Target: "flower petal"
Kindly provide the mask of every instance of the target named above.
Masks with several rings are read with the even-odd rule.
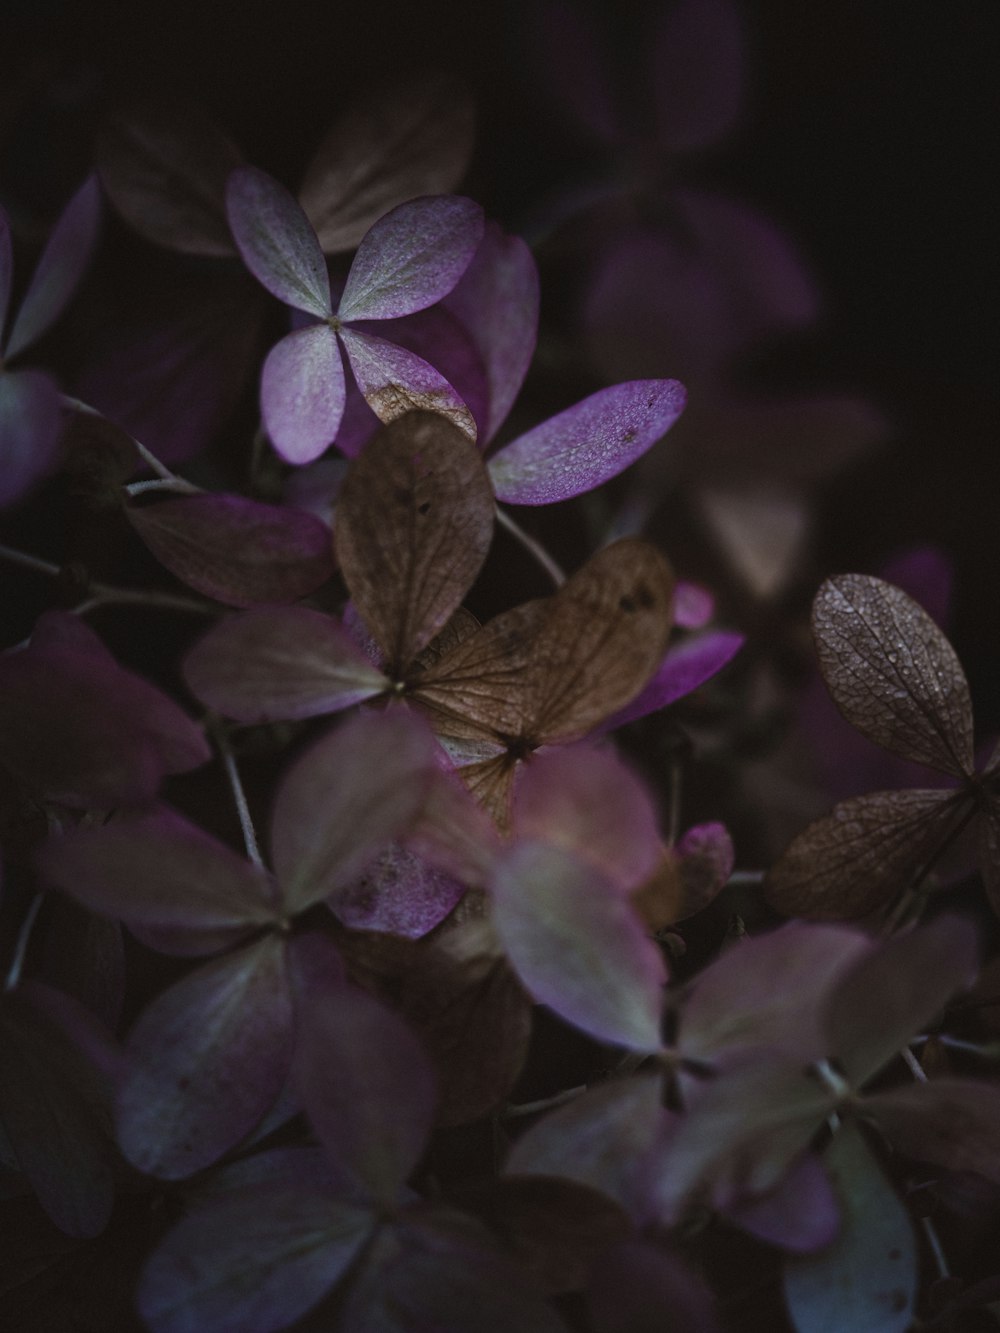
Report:
[[[121,1151],[139,1170],[168,1179],[182,1179],[210,1164],[249,1133],[277,1096],[289,1069],[293,1010],[286,977],[285,942],[274,933],[205,964],[163,993],[144,1011],[128,1036],[126,1070],[118,1092],[116,1120]]]
[[[353,249],[376,221],[399,204],[419,196],[444,194],[456,186],[464,173],[472,150],[475,110],[465,89],[450,77],[423,73],[368,89],[336,123],[321,142],[307,168],[299,198],[327,254]]]
[[[130,523],[157,558],[181,580],[208,596],[234,606],[293,602],[318,588],[333,572],[334,564],[330,531],[319,519],[296,509],[263,504],[237,495],[205,494],[167,500],[148,507],[129,506],[125,511]]]
[[[224,208],[225,183],[230,172],[241,164],[243,155],[212,118],[195,104],[176,97],[139,105],[114,116],[98,138],[97,159],[102,183],[116,209],[141,235],[169,249],[186,254],[228,256],[235,252]]]
[[[303,606],[284,606],[252,611],[220,621],[189,651],[182,668],[189,689],[202,703],[239,722],[277,722],[334,713],[385,692],[390,682],[370,664],[339,621]]]
[[[684,388],[675,380],[637,380],[601,390],[521,436],[498,452],[488,463],[497,499],[511,503],[539,505],[558,502],[593,489],[628,467],[668,431],[683,411],[686,395]]]
[[[16,501],[51,471],[56,462],[61,431],[60,395],[57,384],[47,372],[34,369],[0,371],[0,508]]]
[[[598,734],[613,730],[667,706],[691,693],[722,670],[745,644],[744,635],[729,631],[707,631],[683,639],[668,649],[660,667],[647,685],[632,702],[601,724]]]
[[[430,411],[440,414],[457,427],[471,440],[476,440],[477,428],[473,414],[454,388],[437,370],[419,355],[384,339],[353,329],[343,328],[340,333],[357,384],[370,408],[382,422],[388,423],[411,411]]]
[[[511,963],[533,997],[597,1039],[643,1051],[660,1049],[660,1013],[666,973],[661,955],[626,900],[597,871],[560,850],[537,842],[520,842],[499,862],[491,884],[495,927]]]
[[[96,177],[91,175],[75,193],[55,225],[18,310],[5,352],[6,358],[12,358],[36,342],[52,325],[72,298],[90,262],[97,240],[100,217],[100,196]]]
[[[495,222],[489,221],[474,258],[454,289],[444,299],[443,305],[459,318],[476,344],[485,367],[489,391],[489,411],[480,436],[484,444],[493,438],[506,418],[524,382],[536,346],[539,308],[539,276],[531,250],[519,236],[505,234]]]
[[[451,291],[470,263],[481,240],[484,227],[483,210],[473,201],[461,196],[444,195],[414,199],[398,206],[377,221],[361,242],[355,255],[337,313],[343,321],[392,318],[431,306]]]
[[[288,912],[297,913],[351,883],[386,846],[400,835],[420,810],[435,770],[435,746],[423,720],[407,710],[397,709],[381,713],[365,712],[350,718],[299,758],[282,780],[275,800],[271,840],[273,862]]]
[[[291,333],[276,344],[268,354],[262,370],[260,398],[262,414],[271,440],[279,454],[288,462],[297,465],[309,463],[319,457],[335,438],[343,416],[346,392],[343,365],[336,337],[329,325],[317,324]]]
[[[226,211],[235,242],[246,265],[263,286],[285,304],[322,318],[332,315],[330,287],[325,260],[309,221],[298,202],[282,185],[260,169],[250,166],[240,166],[231,171],[226,184]]]

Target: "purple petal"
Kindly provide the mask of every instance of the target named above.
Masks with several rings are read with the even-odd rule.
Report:
[[[745,643],[744,635],[727,631],[710,631],[705,633],[688,637],[670,648],[656,674],[635,700],[601,725],[599,735],[660,709],[691,693],[724,668]]]
[[[706,1283],[689,1268],[676,1253],[647,1239],[632,1239],[619,1244],[604,1253],[593,1269],[587,1303],[594,1333],[701,1333],[721,1333],[722,1326],[714,1296]]]
[[[303,1007],[295,1052],[295,1077],[312,1126],[334,1164],[355,1179],[360,1189],[380,1205],[395,1205],[401,1189],[422,1154],[432,1124],[436,1101],[435,1077],[429,1060],[409,1026],[381,1003],[353,986],[323,996],[317,1003]]]
[[[678,871],[681,888],[681,900],[675,921],[684,920],[702,910],[714,900],[726,885],[734,869],[734,852],[731,838],[725,825],[719,822],[709,822],[691,827],[676,844],[675,851],[679,858]]]
[[[90,175],[75,194],[60,217],[40,258],[15,320],[5,352],[6,357],[12,358],[37,341],[52,325],[72,298],[90,262],[97,240],[100,217],[100,195],[96,176]]]
[[[836,1240],[817,1254],[789,1260],[784,1273],[784,1295],[794,1326],[800,1330],[855,1329],[873,1333],[903,1333],[912,1327],[917,1284],[917,1246],[909,1214],[883,1175],[882,1170],[855,1124],[849,1122],[838,1131],[825,1155],[842,1213],[842,1224]]]
[[[336,891],[328,900],[331,909],[341,922],[350,929],[383,932],[414,939],[424,936],[446,917],[465,893],[464,885],[399,844],[393,843],[369,863],[360,879]]]
[[[268,433],[276,449],[287,462],[297,465],[313,462],[333,441],[341,424],[345,400],[344,370],[336,337],[329,325],[318,324],[291,333],[273,347],[266,358],[262,371],[260,396],[262,413]]]
[[[741,15],[730,0],[683,0],[659,18],[653,48],[658,141],[669,152],[691,151],[717,142],[735,125],[744,93],[744,29]]]
[[[32,369],[14,371],[0,370],[0,508],[12,503],[26,493],[55,466],[61,429],[60,393],[56,382],[44,371]]]
[[[91,1237],[101,1233],[109,1219],[114,1201],[113,1154],[107,1131],[103,1088],[97,1071],[64,1030],[33,998],[47,989],[34,985],[5,994],[0,1002],[0,1122],[15,1165],[23,1171],[46,1213],[59,1228],[72,1236]]]
[[[471,261],[483,235],[484,221],[481,207],[463,196],[432,196],[412,200],[396,207],[376,222],[363,239],[354,258],[337,314],[341,320],[382,319],[405,315],[434,304],[452,290]]]
[[[612,751],[580,745],[538,754],[526,765],[515,790],[513,816],[514,838],[540,841],[574,855],[598,870],[615,888],[628,893],[649,876],[661,858],[661,845],[655,809],[646,787]]]
[[[355,379],[368,404],[384,424],[414,410],[427,410],[441,414],[455,425],[473,442],[476,438],[476,422],[470,410],[445,378],[420,356],[385,340],[353,329],[343,328],[340,332]]]
[[[185,772],[206,762],[211,753],[203,734],[173,701],[143,680],[93,652],[69,648],[30,648],[0,657],[0,755],[13,775],[47,798],[74,806],[106,808],[150,800],[165,773]]]
[[[649,1220],[645,1203],[647,1159],[659,1142],[669,1114],[662,1105],[662,1077],[656,1073],[596,1085],[583,1095],[543,1117],[517,1140],[504,1167],[507,1174],[534,1174],[563,1177],[591,1186],[617,1201],[639,1227]]]
[[[197,643],[184,660],[182,670],[187,685],[198,699],[225,716],[247,723],[300,719],[337,711],[385,692],[390,682],[367,661],[342,625],[331,617],[301,606],[252,611],[220,621]]]
[[[9,221],[5,210],[0,205],[0,349],[5,348],[4,331],[8,310],[13,278],[13,259],[11,235]]]
[[[465,325],[442,304],[391,321],[370,322],[354,327],[356,331],[383,338],[394,346],[413,353],[435,368],[454,389],[473,415],[481,444],[487,419],[489,396],[486,373],[480,352]],[[344,447],[338,437],[338,447]]]
[[[365,90],[327,134],[307,168],[300,198],[326,253],[353,250],[376,221],[394,207],[418,196],[444,194],[455,187],[464,173],[472,149],[474,109],[466,90],[450,77],[424,73],[401,79],[397,73],[390,82],[366,84]]]
[[[480,245],[468,269],[442,303],[459,318],[475,342],[486,370],[489,393],[489,411],[479,435],[484,444],[493,438],[507,416],[524,382],[536,346],[539,306],[539,283],[537,267],[530,249],[519,236],[505,234],[495,222],[488,222]]]
[[[330,288],[325,260],[311,225],[297,200],[271,176],[255,167],[243,166],[235,169],[228,177],[226,188],[226,209],[234,239],[246,265],[263,286],[285,304],[322,318],[332,316]]]
[[[407,710],[395,709],[389,712],[363,713],[349,719],[307,751],[283,778],[275,801],[271,835],[272,860],[288,911],[298,913],[356,879],[367,864],[403,831],[419,812],[435,770],[435,746],[425,723]]]
[[[488,464],[497,499],[519,504],[552,504],[591,490],[628,467],[668,431],[683,410],[686,398],[684,387],[674,380],[637,381],[616,385],[600,391],[521,436],[498,452]]]
[[[715,1060],[724,1054],[760,1047],[778,1047],[796,1054],[803,1066],[829,1054],[821,1026],[821,1010],[831,991],[849,969],[870,947],[870,940],[859,931],[845,927],[794,922],[778,929],[740,942],[698,974],[680,1016],[680,1046],[686,1056],[696,1060]],[[789,995],[795,995],[795,1005],[786,1002]]]
[[[842,979],[826,1005],[825,1028],[830,1054],[836,1056],[845,1075],[858,1088],[887,1063],[909,1039],[937,1017],[949,999],[974,983],[978,968],[977,933],[972,923],[964,918],[944,916],[905,935],[895,935],[878,949],[865,954]],[[872,1014],[878,1013],[879,1023],[872,1024]]]
[[[330,530],[315,517],[289,508],[262,504],[236,495],[206,494],[162,501],[152,506],[126,508],[127,517],[147,546],[170,571],[194,589],[227,604],[237,606],[293,602],[318,588],[333,573],[334,565]]]
[[[80,616],[65,611],[48,611],[41,615],[32,630],[30,642],[31,649],[48,651],[68,650],[92,655],[97,661],[109,666],[116,666],[113,656],[100,637]]]
[[[675,601],[674,614],[675,624],[681,629],[700,629],[710,622],[715,613],[715,599],[713,593],[702,585],[682,580],[675,585]]]
[[[288,1326],[313,1307],[340,1279],[354,1261],[376,1223],[371,1209],[335,1199],[312,1188],[275,1182],[239,1189],[185,1216],[165,1237],[144,1268],[136,1296],[139,1311],[152,1333],[190,1333],[197,1328],[219,1333],[270,1333]]]
[[[104,826],[77,829],[61,837],[50,839],[38,853],[38,867],[45,878],[95,911],[121,919],[132,928],[176,938],[176,952],[186,954],[209,953],[236,942],[252,930],[277,923],[268,877],[214,838],[168,808],[161,806],[120,817]]]
[[[210,273],[180,281],[172,272],[170,289],[146,279],[137,291],[104,293],[109,306],[105,322],[95,333],[94,344],[76,381],[80,396],[145,444],[165,463],[180,462],[194,456],[215,440],[231,415],[259,361],[262,318],[268,299],[246,274]]]
[[[286,976],[285,943],[271,933],[260,940],[202,966],[158,997],[142,1014],[127,1038],[127,1069],[118,1093],[116,1123],[122,1152],[139,1170],[168,1179],[181,1179],[209,1165],[248,1134],[278,1095],[289,1068],[292,1033],[291,1000]]]
[[[829,1177],[820,1159],[811,1153],[806,1153],[777,1186],[767,1194],[739,1199],[720,1210],[725,1218],[757,1238],[793,1253],[811,1253],[830,1244],[836,1237],[840,1222],[840,1211]]]
[[[665,973],[662,957],[625,898],[596,871],[562,851],[537,842],[516,844],[496,868],[492,883],[494,925],[513,967],[535,1000],[548,1005],[562,1017],[599,1039],[646,1052],[660,1048],[660,1014]]]

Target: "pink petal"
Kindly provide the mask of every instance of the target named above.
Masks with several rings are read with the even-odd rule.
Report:
[[[213,1333],[270,1333],[291,1324],[308,1311],[341,1279],[369,1237],[377,1221],[370,1209],[330,1197],[313,1188],[278,1181],[241,1188],[187,1214],[168,1233],[144,1267],[136,1296],[139,1312],[152,1333],[190,1333],[195,1329],[211,1329]]]
[[[675,624],[681,629],[700,629],[710,622],[715,613],[715,599],[713,593],[702,585],[680,579],[675,588],[675,603],[674,614]]]
[[[295,720],[337,711],[385,692],[390,682],[370,665],[341,624],[333,618],[302,606],[255,610],[219,621],[191,650],[181,666],[185,680],[195,697],[225,716],[252,723],[279,720]]]
[[[540,753],[525,767],[515,790],[513,818],[514,838],[543,842],[573,855],[599,871],[617,889],[628,893],[652,873],[662,854],[655,808],[646,787],[611,750],[600,750],[584,745],[575,746]]]
[[[291,1054],[292,1012],[285,965],[285,944],[276,934],[269,934],[257,942],[205,964],[163,993],[144,1011],[128,1036],[126,1072],[118,1093],[116,1120],[121,1151],[139,1170],[168,1179],[181,1179],[209,1165],[248,1134],[276,1097],[287,1074]]]
[[[669,648],[660,667],[650,682],[632,702],[601,725],[598,734],[612,730],[667,706],[691,693],[722,670],[744,645],[744,635],[727,631],[709,631],[698,635],[690,636]]]
[[[246,265],[263,286],[285,304],[322,318],[332,315],[330,289],[325,260],[309,221],[295,198],[268,174],[251,165],[234,168],[228,178],[226,188],[226,210],[236,244]]]
[[[377,221],[363,239],[354,258],[337,314],[343,320],[394,318],[430,306],[450,292],[468,266],[483,236],[484,220],[480,205],[462,196],[427,196],[401,204]]]
[[[421,357],[384,339],[344,327],[340,332],[355,379],[368,404],[384,424],[414,410],[427,410],[441,414],[455,425],[471,440],[476,440],[476,424],[473,415],[454,389],[443,376]]]
[[[370,861],[403,832],[419,812],[435,769],[434,743],[423,720],[406,710],[398,709],[387,712],[358,714],[339,726],[300,757],[281,781],[274,806],[271,837],[272,859],[288,912],[297,913],[354,881]]]
[[[44,844],[36,861],[45,880],[67,892],[93,910],[122,920],[130,927],[176,943],[167,951],[185,954],[210,953],[234,943],[255,929],[277,923],[268,877],[223,844],[165,806],[120,816],[104,826],[79,828]]]
[[[687,1058],[712,1062],[725,1054],[760,1047],[778,1047],[795,1053],[803,1066],[830,1054],[821,1024],[823,1006],[835,985],[871,947],[869,939],[859,931],[845,927],[794,922],[773,931],[740,941],[697,975],[681,1010],[679,1045]],[[795,995],[794,1006],[786,1002],[789,995]]]
[[[335,1167],[354,1177],[361,1191],[379,1204],[392,1206],[423,1151],[432,1124],[436,1101],[435,1077],[429,1060],[409,1026],[373,997],[354,987],[345,987],[302,1009],[295,1053],[295,1076],[307,1113],[315,1131]]]
[[[533,997],[597,1039],[643,1051],[660,1049],[660,1013],[666,973],[661,954],[626,901],[598,872],[563,851],[537,842],[518,842],[498,864],[492,880],[493,922],[510,962]]]
[[[544,1116],[516,1141],[504,1167],[507,1174],[536,1174],[566,1178],[593,1187],[617,1201],[639,1227],[649,1221],[647,1205],[647,1158],[658,1144],[670,1114],[662,1105],[662,1076],[646,1073],[626,1080],[613,1080],[588,1089],[586,1093]]]
[[[267,505],[235,495],[207,494],[167,500],[151,506],[126,508],[126,515],[147,546],[172,573],[198,591],[234,606],[293,602],[318,588],[333,573],[334,563],[330,530],[313,516],[285,507]]]
[[[52,470],[57,460],[61,426],[60,396],[58,386],[49,374],[40,369],[0,370],[0,508],[16,501]]]
[[[106,808],[150,800],[165,773],[185,772],[206,762],[211,753],[203,734],[172,700],[143,680],[90,650],[32,647],[0,658],[0,755],[14,776],[49,799],[74,806]]]
[[[519,504],[552,504],[591,490],[628,467],[668,431],[683,410],[686,397],[683,387],[675,380],[629,381],[600,391],[521,436],[498,452],[488,464],[497,499]]]
[[[730,0],[682,0],[658,19],[653,50],[658,142],[670,152],[692,151],[715,143],[734,127],[743,99],[745,81],[744,60],[745,37],[742,16]]]
[[[289,334],[271,349],[263,365],[260,397],[262,414],[270,437],[276,449],[287,462],[297,465],[313,462],[332,443],[339,429],[344,410],[345,394],[344,371],[335,334],[327,324],[316,324]]]
[[[414,939],[422,937],[439,924],[452,910],[465,893],[464,885],[397,843],[393,843],[369,863],[360,879],[335,891],[328,900],[331,909],[340,921],[350,929],[383,932]]]
[[[101,206],[97,178],[92,174],[76,192],[57,222],[42,254],[16,316],[5,353],[8,358],[14,357],[38,340],[58,318],[74,294],[90,262],[97,241]]]
[[[679,858],[678,870],[682,891],[682,905],[676,920],[683,920],[702,910],[715,899],[725,886],[734,870],[734,852],[731,838],[725,825],[718,822],[707,822],[688,829],[677,843],[675,851]]]
[[[489,394],[489,411],[479,435],[484,444],[493,438],[507,416],[524,382],[536,346],[539,306],[539,283],[537,267],[530,249],[519,236],[505,234],[495,222],[488,222],[480,245],[470,265],[443,304],[459,318],[477,346],[486,371]]]
[[[820,1159],[812,1153],[806,1153],[773,1190],[765,1194],[738,1199],[720,1210],[725,1218],[757,1238],[793,1253],[810,1253],[822,1249],[835,1239],[840,1226],[840,1213],[836,1196]]]

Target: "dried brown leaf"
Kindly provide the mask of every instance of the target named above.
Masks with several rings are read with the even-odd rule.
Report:
[[[488,475],[479,454],[459,430],[431,412],[406,414],[380,431],[352,466],[342,488],[336,514],[335,544],[342,570],[357,608],[386,656],[388,674],[397,678],[446,625],[482,567],[492,538],[494,503]]]
[[[902,889],[947,832],[961,798],[949,790],[908,789],[873,793],[839,803],[829,815],[811,823],[791,844],[766,877],[764,891],[768,902],[781,913],[816,920],[856,919],[881,906]]]
[[[960,778],[973,772],[972,710],[967,682],[954,650],[930,616],[901,589],[871,576],[848,574],[825,581],[813,605],[813,625],[822,671],[830,692],[846,719],[872,741],[898,755]]]
[[[474,109],[465,90],[453,80],[443,76],[423,75],[389,86],[383,85],[336,123],[322,141],[308,167],[299,198],[327,254],[352,249],[377,219],[400,203],[417,196],[450,193],[463,175],[471,152],[474,127]]]

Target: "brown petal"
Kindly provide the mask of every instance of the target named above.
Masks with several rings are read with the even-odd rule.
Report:
[[[872,576],[848,574],[824,582],[813,605],[813,628],[823,673],[830,692],[845,718],[869,739],[900,756],[961,778],[973,771],[972,716],[968,686],[955,652],[936,624],[914,600],[898,588]]]
[[[779,913],[819,920],[853,919],[872,911],[901,891],[943,838],[963,798],[952,791],[915,789],[872,793],[839,803],[830,814],[810,824],[791,844],[766,877],[764,889],[767,900]]]
[[[435,413],[408,413],[379,432],[352,466],[344,483],[336,513],[336,547],[344,577],[359,611],[386,655],[390,675],[398,676],[445,626],[480,571],[492,540],[494,503],[489,478],[479,454],[461,432]]]

